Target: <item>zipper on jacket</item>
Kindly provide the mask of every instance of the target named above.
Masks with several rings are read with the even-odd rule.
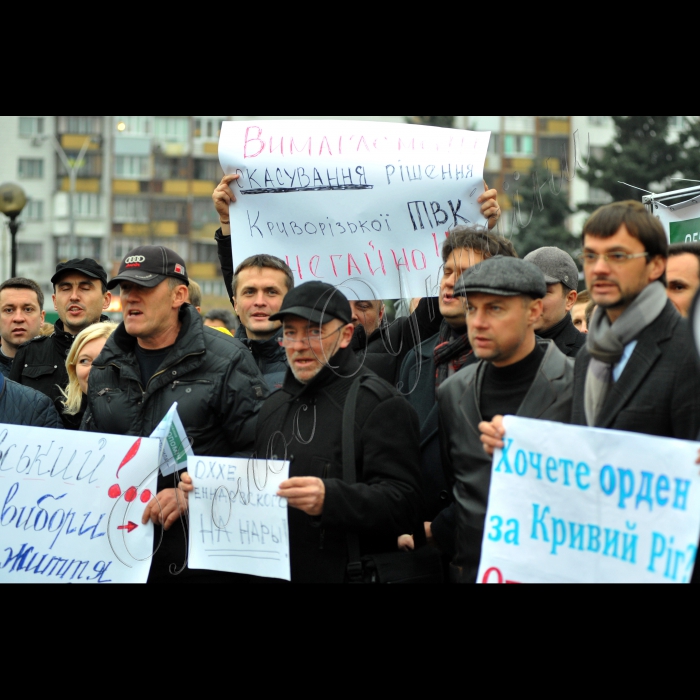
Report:
[[[152,376],[147,385],[144,395],[148,389],[148,387],[153,380],[154,379],[177,365],[181,363],[186,359],[192,356],[204,355],[206,351],[195,353],[191,353],[182,357],[175,363],[169,366],[162,369]]]

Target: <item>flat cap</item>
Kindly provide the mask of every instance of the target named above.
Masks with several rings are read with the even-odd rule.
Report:
[[[311,281],[298,286],[288,292],[284,299],[280,311],[269,318],[273,321],[282,320],[289,315],[297,316],[313,323],[324,324],[336,318],[346,324],[352,323],[352,313],[350,305],[344,294],[330,284],[315,281]]]
[[[503,296],[515,296],[526,295],[535,298],[542,298],[546,295],[547,289],[543,273],[537,266],[530,262],[517,258],[502,256],[494,256],[466,270],[461,276],[455,286],[454,296],[464,296],[475,293],[493,294]]]
[[[578,269],[572,257],[567,252],[555,247],[542,247],[528,254],[524,259],[538,266],[543,273],[547,284],[553,284],[560,283],[572,290],[577,290],[578,287],[579,275]]]

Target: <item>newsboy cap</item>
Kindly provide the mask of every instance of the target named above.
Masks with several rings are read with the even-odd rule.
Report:
[[[572,257],[566,252],[558,248],[549,246],[551,247],[543,247],[529,253],[524,259],[536,265],[544,273],[546,284],[553,284],[560,283],[571,290],[578,290],[579,274],[578,269]]]
[[[454,296],[464,296],[475,293],[493,294],[503,296],[515,296],[526,295],[535,298],[542,298],[546,295],[547,289],[544,276],[540,269],[532,263],[521,259],[503,256],[494,256],[466,270],[461,276],[455,286]]]

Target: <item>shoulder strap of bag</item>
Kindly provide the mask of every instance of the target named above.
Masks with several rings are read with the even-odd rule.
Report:
[[[359,377],[353,382],[345,403],[342,421],[342,445],[343,481],[350,485],[356,483],[355,435],[355,423],[356,407],[359,390],[363,377]],[[348,576],[351,581],[362,582],[362,569],[359,539],[357,533],[347,533],[348,563]]]

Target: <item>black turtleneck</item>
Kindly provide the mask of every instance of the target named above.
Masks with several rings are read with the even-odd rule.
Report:
[[[571,323],[573,326],[570,314],[567,312],[561,321],[557,323],[548,329],[536,331],[538,336],[544,339],[550,339],[555,340]]]
[[[480,398],[480,410],[484,421],[491,421],[495,415],[515,415],[519,409],[536,376],[544,355],[543,349],[536,342],[535,349],[529,355],[520,361],[509,366],[498,368],[490,363],[486,363]]]

